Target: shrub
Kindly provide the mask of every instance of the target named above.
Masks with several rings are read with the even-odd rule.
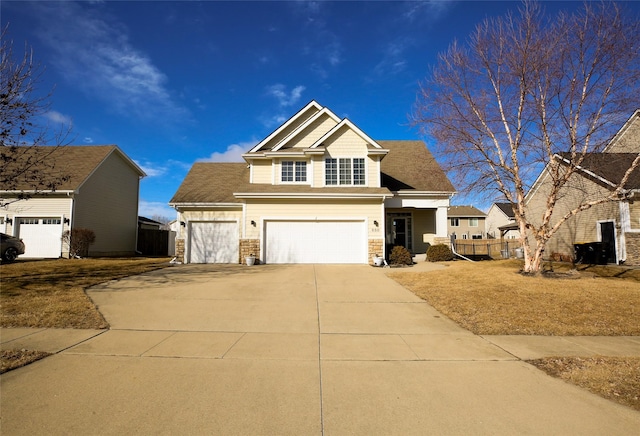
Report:
[[[95,234],[92,230],[84,228],[75,228],[70,231],[68,230],[63,233],[62,239],[64,243],[66,243],[69,248],[69,258],[80,257],[87,257],[89,246],[95,242]]]
[[[408,249],[402,246],[394,246],[389,258],[391,264],[400,265],[412,265],[413,263],[411,254]]]
[[[453,260],[454,256],[451,250],[447,245],[443,244],[437,244],[429,247],[427,251],[427,260],[431,262],[446,261]]]

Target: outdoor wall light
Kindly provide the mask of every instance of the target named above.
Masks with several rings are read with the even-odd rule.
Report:
[[[373,220],[375,221],[373,222],[376,227],[380,226],[379,225],[378,221],[377,220]]]
[[[8,224],[13,224],[13,219],[11,218],[7,218],[6,221]]]
[[[256,222],[253,220],[251,220],[251,225],[254,227],[256,227]]]
[[[180,225],[183,227],[186,227],[186,223],[184,221],[180,221]]]
[[[66,217],[63,218],[63,223],[66,224],[70,224],[70,219]]]

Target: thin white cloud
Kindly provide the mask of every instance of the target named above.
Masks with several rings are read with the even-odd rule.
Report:
[[[288,93],[286,86],[282,84],[275,84],[267,87],[266,91],[267,95],[274,97],[278,100],[280,107],[288,107],[297,104],[301,98],[302,94],[306,87],[301,85],[297,86]]]
[[[59,124],[68,125],[72,124],[72,118],[57,111],[49,111],[42,115],[48,120],[48,121]]]
[[[149,218],[156,217],[167,217],[170,221],[176,219],[177,213],[174,209],[170,207],[167,203],[159,202],[148,201],[141,199],[139,203],[139,209],[138,214],[145,217]]]
[[[89,137],[85,137],[83,140],[84,143],[87,144],[92,144],[94,142],[93,138]]]
[[[104,13],[100,5],[94,5],[69,2],[40,2],[31,4],[34,15],[40,22],[38,33],[43,42],[48,45],[52,52],[51,63],[68,81],[81,89],[86,93],[107,103],[112,109],[121,114],[149,121],[159,118],[184,119],[188,116],[188,111],[174,100],[167,85],[168,78],[153,62],[147,55],[136,48],[128,39],[128,29],[121,23]]]
[[[425,1],[410,1],[404,2],[405,10],[403,14],[402,13],[403,18],[411,22],[419,21],[424,22],[432,22],[437,20],[452,7],[456,0],[429,0]]]
[[[147,177],[156,177],[161,176],[167,173],[167,166],[158,166],[151,162],[146,161],[142,162],[143,161],[133,160],[147,175]]]
[[[199,161],[212,162],[245,162],[241,155],[248,151],[257,144],[258,140],[253,140],[235,144],[230,144],[224,152],[213,152],[208,158],[199,160]]]

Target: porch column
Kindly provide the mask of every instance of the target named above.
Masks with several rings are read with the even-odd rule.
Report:
[[[448,236],[447,231],[447,215],[448,217],[447,209],[446,205],[445,207],[438,207],[436,210],[436,228],[435,233],[436,237],[442,237],[444,238]]]

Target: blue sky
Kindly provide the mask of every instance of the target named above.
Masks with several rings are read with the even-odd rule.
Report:
[[[9,23],[9,36],[14,42],[14,52],[20,54],[25,42],[33,48],[35,59],[46,67],[39,88],[44,93],[55,87],[48,119],[53,124],[63,121],[73,123],[73,144],[116,144],[149,175],[141,182],[140,215],[176,217],[168,202],[195,161],[241,161],[240,156],[311,100],[328,107],[339,116],[348,118],[374,139],[424,139],[407,123],[419,84],[438,55],[455,39],[464,40],[482,19],[516,9],[521,3],[513,1],[483,2],[437,0],[428,2],[383,1],[321,2],[291,1],[284,2],[152,1],[31,2],[2,0],[0,7],[2,28]],[[581,2],[544,2],[546,9],[578,8]],[[631,2],[627,6],[640,11],[640,2]]]

